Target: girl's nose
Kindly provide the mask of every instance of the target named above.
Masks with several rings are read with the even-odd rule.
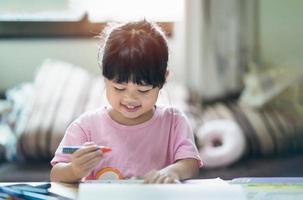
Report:
[[[137,97],[136,94],[135,94],[132,92],[127,92],[124,97],[124,100],[129,103],[136,102],[137,101]]]

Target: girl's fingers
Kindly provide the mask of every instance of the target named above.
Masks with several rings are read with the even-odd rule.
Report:
[[[102,159],[100,158],[104,155],[103,154],[101,151],[97,150],[96,151],[90,152],[86,154],[81,156],[82,157],[79,157],[76,159],[78,164],[81,165],[85,165],[85,163],[90,162],[88,161],[95,159],[93,158]]]
[[[102,158],[102,156],[96,156],[84,162],[79,162],[79,160],[77,160],[73,161],[74,170],[75,168],[77,173],[78,172],[82,174],[86,174],[90,172],[100,161]],[[83,161],[82,159],[81,161]]]
[[[160,171],[153,170],[149,172],[144,176],[144,183],[158,183],[156,184],[163,183],[180,183],[180,182],[177,178],[172,175],[170,175]]]
[[[158,178],[159,178],[160,174],[157,172],[159,171],[153,170],[152,171],[148,173],[145,177],[145,179],[144,183],[155,183]]]
[[[85,146],[94,145],[96,144],[93,142],[85,142],[83,145]]]
[[[167,181],[168,177],[164,176],[159,176],[155,181],[154,183],[159,183],[157,184],[162,183],[164,183],[166,179]]]
[[[93,169],[93,168],[97,166],[101,159],[96,158],[88,162],[84,165],[84,168],[89,171]]]
[[[167,177],[167,179],[165,179],[163,183],[167,183],[180,184],[181,183],[179,179],[172,177]]]
[[[89,145],[87,146],[83,146],[72,154],[73,157],[80,157],[90,152],[93,152],[100,149],[95,145]]]
[[[163,181],[162,183],[177,183],[175,179],[170,177],[166,177]]]

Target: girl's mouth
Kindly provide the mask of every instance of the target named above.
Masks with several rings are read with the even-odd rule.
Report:
[[[129,112],[135,112],[142,106],[136,106],[128,105],[120,104]]]

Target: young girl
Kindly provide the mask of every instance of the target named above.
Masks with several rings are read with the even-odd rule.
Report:
[[[111,107],[107,107],[83,114],[69,126],[51,162],[53,166],[50,176],[51,181],[76,182],[84,179],[88,180],[95,179],[124,179],[136,177],[144,178],[145,183],[174,183],[184,179],[192,178],[198,175],[198,170],[202,164],[193,140],[193,135],[187,119],[183,113],[174,108],[168,107],[159,107],[155,105],[159,92],[166,80],[168,73],[167,67],[168,57],[168,51],[167,42],[164,35],[158,26],[144,20],[143,21],[128,23],[112,28],[105,38],[102,52],[101,65],[102,73],[105,79],[106,94]],[[82,145],[73,155],[62,154],[62,147],[67,145]],[[106,153],[102,153],[97,146],[109,146],[113,151]]]

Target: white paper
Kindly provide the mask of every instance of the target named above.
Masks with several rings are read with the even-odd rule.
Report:
[[[117,200],[162,200],[182,200],[215,199],[219,200],[224,199],[240,200],[246,199],[244,190],[241,186],[237,185],[233,185],[227,184],[223,181],[216,179],[218,180],[213,180],[208,183],[204,180],[204,184],[109,184],[87,183],[81,183],[79,186],[78,200],[92,200],[96,199]]]

